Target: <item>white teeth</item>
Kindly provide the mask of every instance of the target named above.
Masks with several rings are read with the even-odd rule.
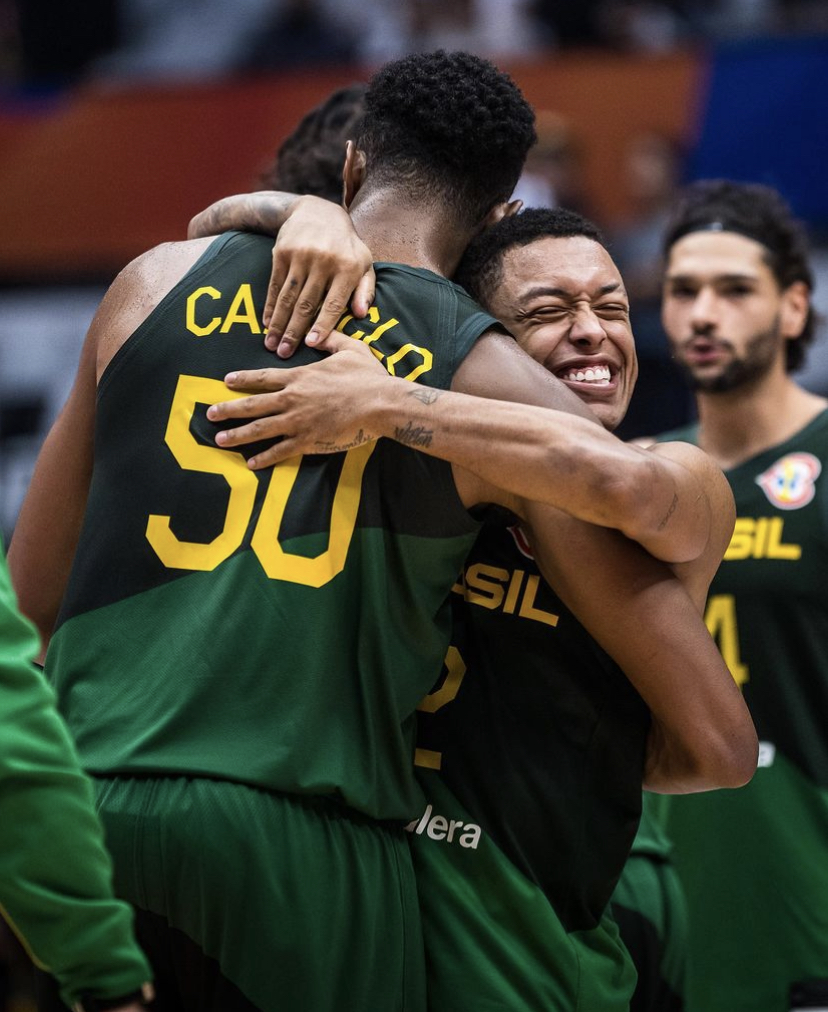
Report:
[[[562,379],[572,382],[583,382],[601,384],[608,384],[610,381],[610,369],[606,366],[595,366],[585,370],[573,369],[563,374]]]

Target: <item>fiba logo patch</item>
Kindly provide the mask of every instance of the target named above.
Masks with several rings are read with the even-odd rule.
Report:
[[[822,465],[814,455],[803,452],[797,452],[782,457],[754,480],[762,489],[770,502],[779,509],[788,510],[803,508],[814,499],[816,478],[821,474]]]

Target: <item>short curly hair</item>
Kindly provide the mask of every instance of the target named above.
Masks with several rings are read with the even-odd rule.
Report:
[[[599,228],[592,222],[578,213],[562,208],[534,208],[501,220],[475,237],[467,247],[453,279],[484,307],[490,306],[490,293],[502,282],[504,257],[510,249],[525,246],[544,238],[563,238],[584,237],[606,247],[606,242]]]
[[[363,113],[366,83],[355,83],[336,90],[324,101],[308,112],[279,148],[274,163],[260,178],[260,187],[294,193],[315,195],[340,204],[342,197],[342,175],[346,141],[356,136]]]
[[[496,203],[509,198],[518,180],[529,148],[536,141],[533,110],[511,78],[488,61],[469,53],[438,51],[431,53],[413,54],[384,65],[371,80],[365,99],[365,112],[357,143],[366,156],[366,179],[399,187],[412,198],[441,200],[450,206],[455,225],[469,229],[479,223]]]
[[[804,282],[811,292],[814,282],[813,273],[809,263],[809,245],[804,226],[794,218],[790,207],[778,191],[766,185],[716,179],[696,181],[682,189],[665,233],[664,250],[666,256],[677,241],[691,232],[706,230],[732,231],[752,239],[764,247],[764,259],[782,290],[799,281]],[[817,319],[814,307],[810,306],[803,330],[797,338],[786,342],[786,368],[789,373],[803,364],[808,346],[813,340]]]

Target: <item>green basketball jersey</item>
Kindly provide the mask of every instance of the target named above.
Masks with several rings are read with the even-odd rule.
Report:
[[[689,906],[691,971],[689,1007],[693,1012],[787,1012],[790,985],[806,979],[828,978],[828,621],[828,486],[823,469],[828,456],[828,410],[791,438],[727,472],[738,510],[734,535],[710,592],[705,620],[750,708],[760,740],[759,767],[751,783],[740,789],[666,799],[667,821]],[[696,429],[661,436],[696,441]]]
[[[454,632],[443,679],[420,707],[417,760],[429,807],[410,827],[423,913],[432,1009],[611,1012],[627,1009],[635,975],[614,923],[605,911],[638,826],[649,711],[628,680],[544,582],[521,531],[486,526],[477,540],[453,597]]]
[[[232,368],[292,367],[318,360],[322,354],[304,347],[286,362],[264,350],[260,321],[270,270],[270,240],[232,232],[220,238],[115,355],[99,384],[94,475],[80,544],[47,666],[86,768],[97,774],[183,774],[232,780],[271,789],[332,797],[373,818],[406,820],[423,807],[411,770],[414,711],[439,671],[449,638],[447,595],[478,528],[457,497],[449,465],[385,439],[341,454],[296,457],[258,474],[247,469],[244,453],[218,448],[206,407],[232,396],[221,379]],[[443,389],[478,336],[495,323],[462,290],[429,271],[378,263],[376,301],[365,321],[344,318],[339,328],[368,344],[391,374]]]

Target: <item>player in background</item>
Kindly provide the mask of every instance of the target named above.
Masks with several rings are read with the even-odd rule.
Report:
[[[89,1011],[107,1009],[119,1012],[139,1012],[152,995],[150,966],[134,939],[131,909],[112,895],[112,862],[104,846],[102,827],[95,813],[91,784],[82,772],[71,739],[57,713],[54,695],[32,663],[39,646],[33,626],[20,615],[0,548],[0,913],[20,938],[33,961],[57,980],[64,1003]]]
[[[724,470],[735,496],[737,516],[733,538],[711,588],[705,620],[748,704],[760,739],[759,770],[745,790],[669,800],[667,824],[688,900],[690,919],[690,1012],[767,1012],[825,1004],[828,997],[828,674],[828,490],[828,401],[801,388],[789,375],[803,360],[815,326],[806,235],[779,194],[766,186],[728,181],[702,181],[689,186],[680,197],[666,234],[662,316],[675,360],[682,366],[696,394],[698,423],[659,438],[697,442]]]

